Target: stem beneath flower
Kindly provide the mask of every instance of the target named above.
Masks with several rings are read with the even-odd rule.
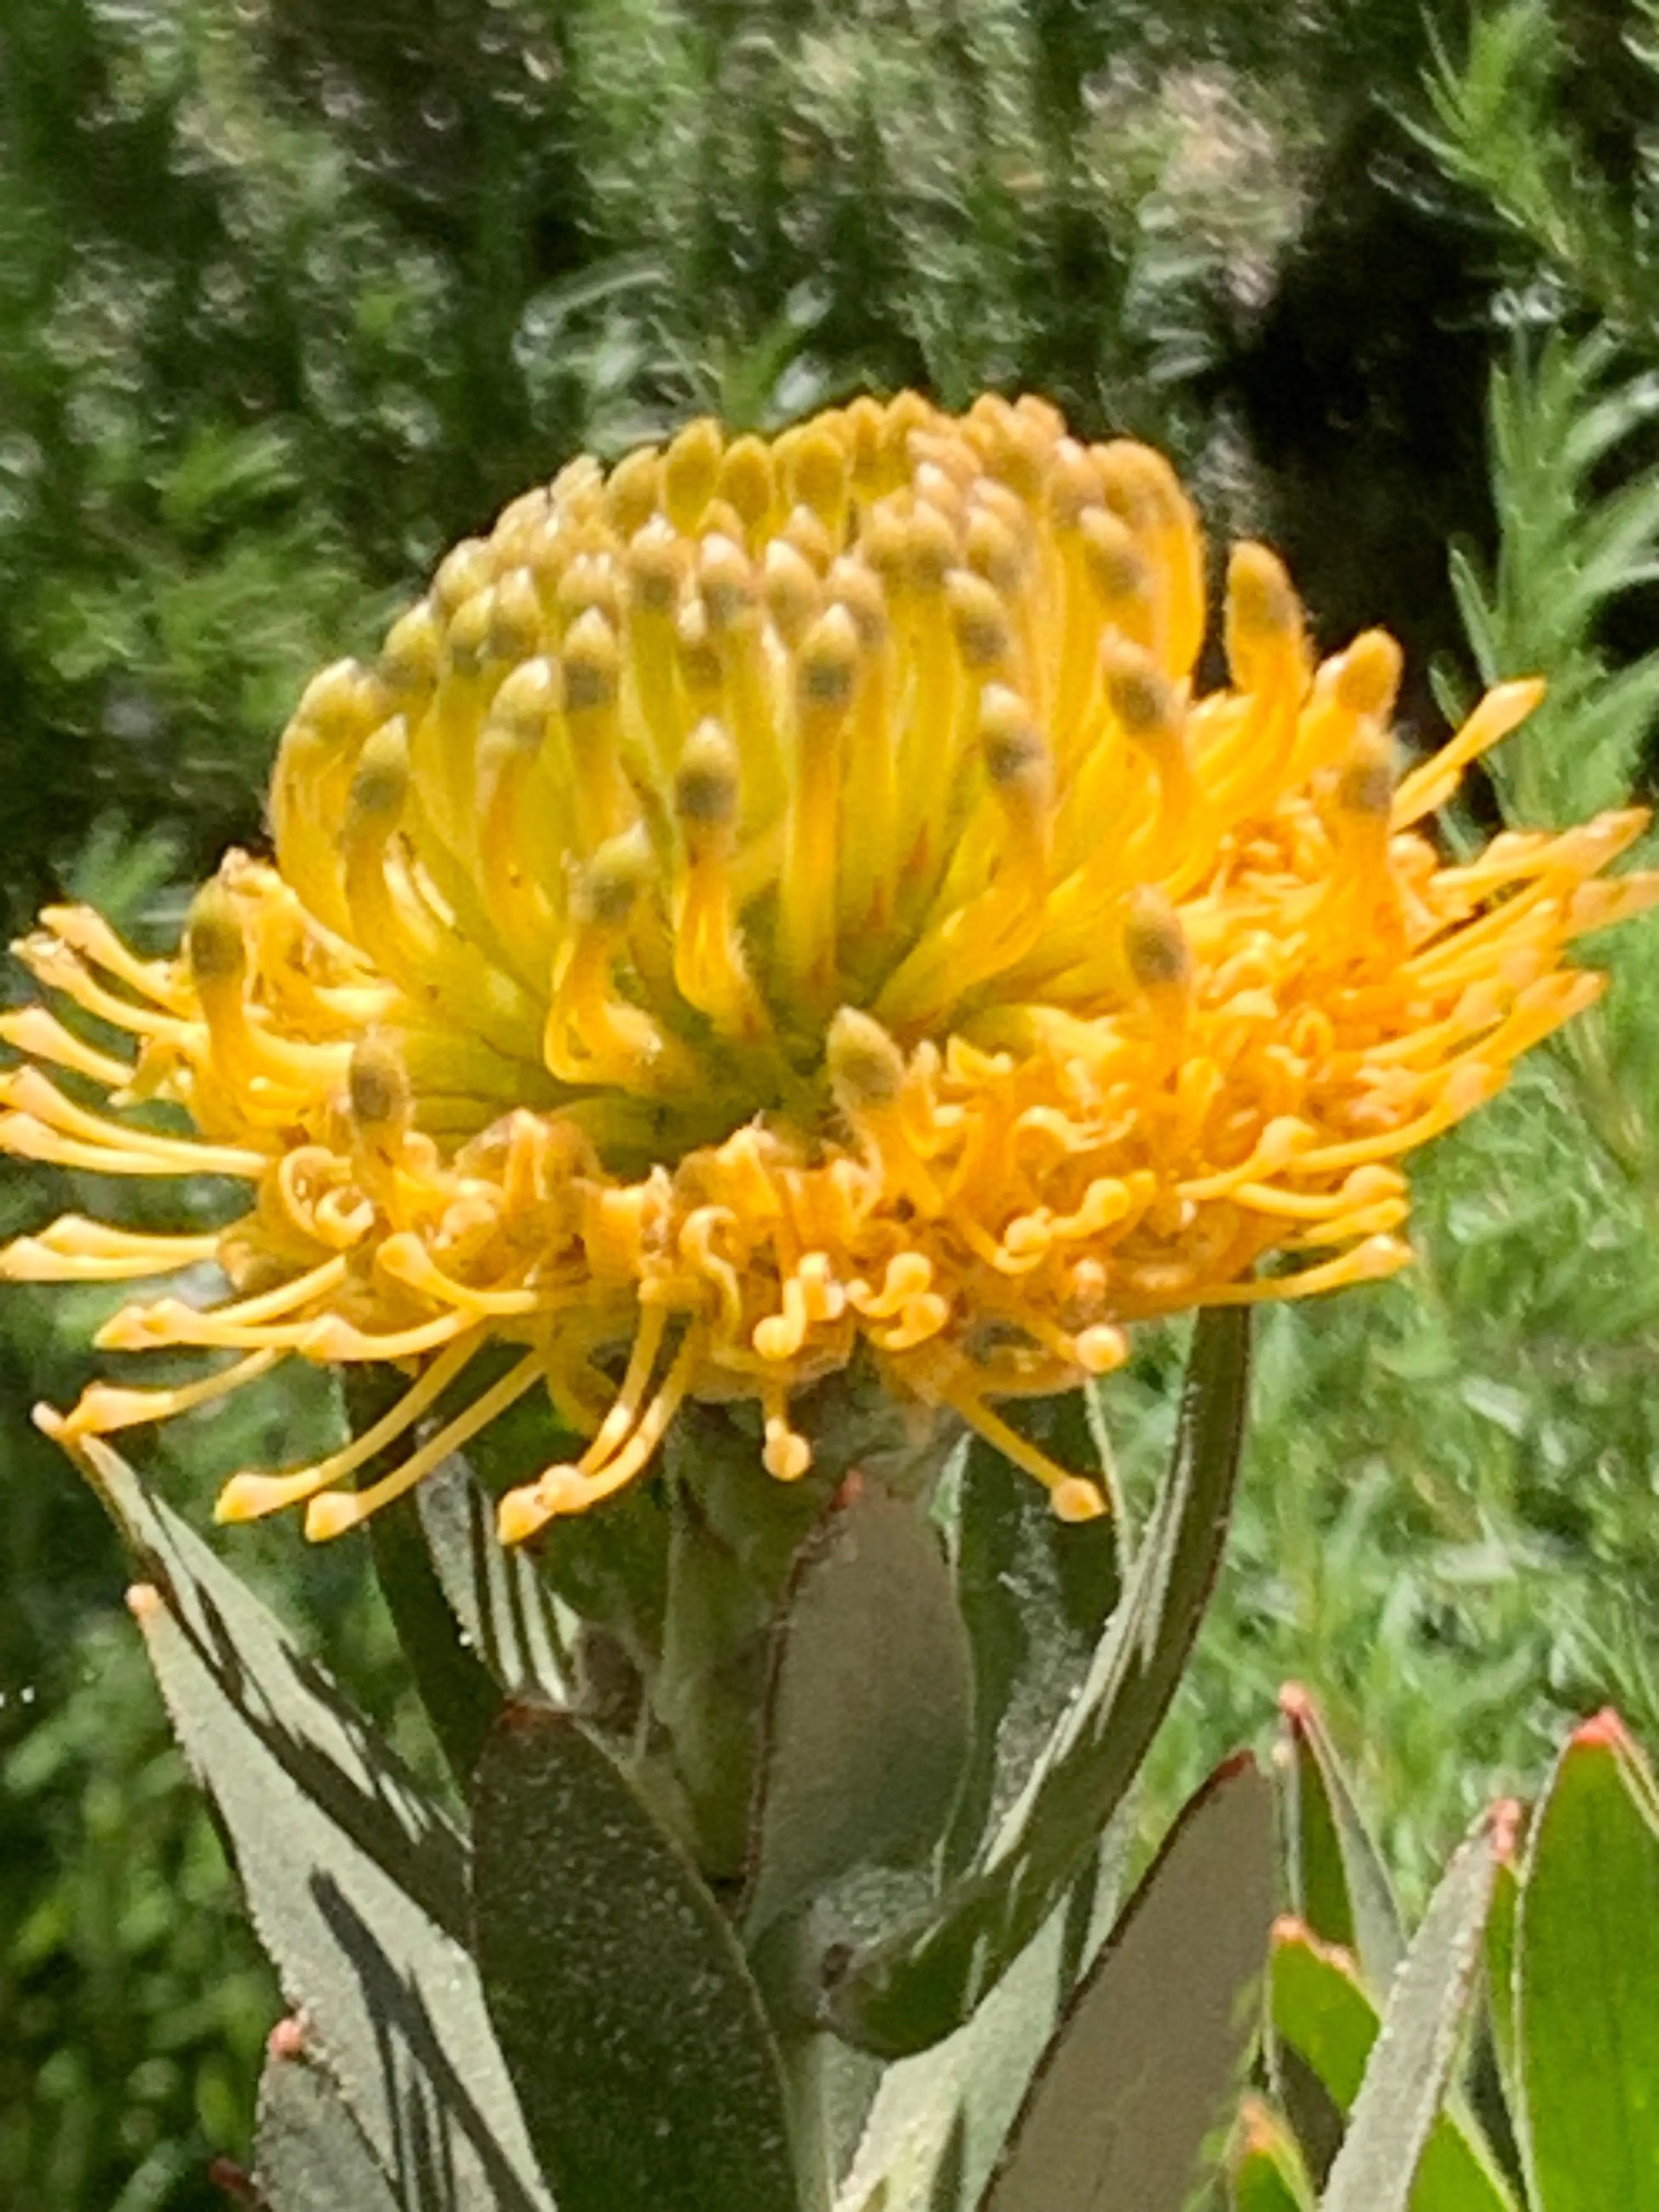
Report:
[[[824,2031],[811,2027],[783,2029],[779,2042],[790,2133],[799,2180],[802,2212],[830,2212],[835,2191],[834,2157],[828,2115],[826,2057],[830,2039]]]

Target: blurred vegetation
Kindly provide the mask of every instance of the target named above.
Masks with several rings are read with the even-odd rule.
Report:
[[[1087,431],[1126,427],[1170,447],[1195,481],[1215,535],[1259,531],[1286,550],[1328,647],[1370,621],[1394,627],[1413,657],[1408,735],[1483,678],[1542,666],[1555,693],[1469,804],[1560,819],[1644,788],[1654,713],[1659,389],[1659,14],[1652,2],[1262,0],[6,0],[0,45],[0,900],[12,925],[65,885],[94,895],[141,934],[167,935],[186,884],[229,839],[258,839],[259,787],[274,737],[309,669],[364,642],[444,546],[582,445],[608,453],[701,409],[764,426],[860,386],[922,385],[954,404],[984,383],[1047,392]],[[1659,933],[1629,929],[1609,951],[1621,988],[1426,1167],[1412,1279],[1273,1318],[1264,1331],[1249,1492],[1219,1607],[1162,1758],[1166,1788],[1256,1727],[1287,1674],[1320,1689],[1412,1886],[1419,1886],[1473,1802],[1534,1778],[1562,1717],[1614,1697],[1651,1741],[1659,1732],[1659,1406],[1647,1380],[1659,1340]],[[85,1379],[86,1298],[13,1292],[0,1316],[0,2201],[46,2212],[207,2212],[209,2158],[242,2147],[257,2054],[276,2005],[120,1613],[116,1546],[25,1410]],[[305,1555],[288,1531],[237,1541],[383,1717],[400,1711],[388,1639],[351,1547]],[[157,1452],[182,1493],[337,1415],[322,1385],[177,1431]],[[1107,1402],[1130,1474],[1167,1423],[1174,1339],[1151,1338]],[[42,1215],[52,1193],[14,1172],[0,1188],[0,1231]]]

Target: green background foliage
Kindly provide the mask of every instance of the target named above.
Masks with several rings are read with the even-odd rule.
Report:
[[[765,427],[859,387],[920,384],[954,404],[983,384],[1046,392],[1088,433],[1125,428],[1169,447],[1194,481],[1214,536],[1259,532],[1286,551],[1328,648],[1371,621],[1394,627],[1413,656],[1407,735],[1425,739],[1479,678],[1544,668],[1554,700],[1468,797],[1470,820],[1565,817],[1646,788],[1659,502],[1647,488],[1659,404],[1659,146],[1652,128],[1659,35],[1652,0],[1502,0],[1495,6],[1107,0],[7,0],[0,51],[0,904],[17,927],[43,896],[72,889],[157,942],[177,925],[185,887],[229,839],[258,840],[263,769],[306,673],[367,641],[447,544],[584,445],[606,454],[704,408]],[[1607,946],[1613,995],[1424,1166],[1411,1278],[1267,1319],[1244,1498],[1221,1598],[1157,1759],[1163,1810],[1232,1741],[1256,1734],[1286,1675],[1317,1688],[1411,1896],[1493,1789],[1534,1784],[1565,1718],[1610,1699],[1659,1738],[1656,1218],[1659,930],[1635,927]],[[258,2051],[277,2003],[118,1607],[123,1567],[97,1508],[26,1418],[83,1381],[95,1297],[10,1291],[0,1312],[0,2200],[52,2212],[207,2212],[209,2157],[244,2150]],[[288,1529],[237,1535],[237,1553],[390,1725],[413,1728],[359,1548],[307,1554]],[[340,1418],[320,1381],[181,1425],[153,1449],[174,1494],[199,1507],[217,1476]],[[1101,1400],[1133,1498],[1168,1443],[1180,1331],[1149,1335]],[[0,1231],[105,1194],[13,1170],[0,1188]]]

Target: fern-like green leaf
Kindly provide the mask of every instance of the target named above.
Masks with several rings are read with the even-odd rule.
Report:
[[[1613,674],[1601,634],[1608,610],[1623,595],[1659,576],[1659,486],[1645,469],[1599,497],[1597,487],[1659,411],[1659,376],[1620,372],[1620,349],[1604,330],[1580,341],[1557,333],[1534,352],[1520,345],[1510,367],[1494,372],[1489,405],[1489,438],[1498,538],[1496,564],[1486,571],[1466,547],[1453,555],[1452,584],[1480,676],[1488,684],[1520,675],[1543,674],[1551,687],[1543,707],[1489,759],[1490,770],[1508,810],[1528,823],[1566,822],[1626,802],[1659,700],[1659,653]]]
[[[1504,0],[1474,13],[1462,58],[1455,58],[1432,26],[1428,32],[1434,61],[1425,85],[1433,119],[1404,117],[1406,127],[1454,184],[1476,198],[1543,272],[1623,326],[1650,326],[1659,308],[1659,271],[1644,252],[1644,227],[1595,166],[1574,131],[1563,119],[1562,83],[1571,57],[1570,44],[1547,0]]]

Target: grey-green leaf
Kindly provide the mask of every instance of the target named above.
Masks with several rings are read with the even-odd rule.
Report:
[[[465,1640],[440,1580],[420,1522],[415,1498],[406,1496],[382,1508],[371,1519],[368,1532],[379,1586],[396,1629],[406,1666],[429,1725],[462,1791],[465,1792],[486,1733],[504,1703],[501,1688]]]
[[[1519,2111],[1520,2097],[1516,2014],[1518,2008],[1516,1950],[1519,1907],[1519,1872],[1514,1863],[1505,1861],[1498,1868],[1486,1935],[1486,2002],[1483,2017],[1489,2034],[1492,2066],[1497,2078],[1488,2083],[1489,2093],[1504,2106],[1512,2142],[1514,2115]]]
[[[90,1441],[81,1450],[95,1483],[158,1589],[136,1607],[167,1705],[185,1753],[210,1794],[246,1893],[252,1915],[285,1989],[374,2153],[408,2206],[442,2212],[549,2212],[549,2203],[462,1935],[465,1910],[464,1844],[444,1815],[271,1614],[110,1449]]]
[[[1358,2094],[1382,2026],[1378,2008],[1360,1980],[1350,1954],[1319,1941],[1303,1923],[1286,1918],[1275,1924],[1270,1972],[1270,2021],[1281,2074],[1288,2071],[1285,2061],[1300,2057],[1342,2114],[1352,2106]],[[1515,2212],[1514,2200],[1454,2087],[1433,2122],[1419,2157],[1410,2202],[1412,2212]]]
[[[1425,2144],[1454,2075],[1462,2032],[1481,1964],[1483,1936],[1498,1863],[1512,1843],[1512,1808],[1491,1814],[1455,1855],[1433,1897],[1396,1978],[1322,2204],[1322,2212],[1406,2212]]]
[[[1232,2103],[1260,2025],[1254,1996],[1265,1968],[1268,1934],[1279,1898],[1273,1790],[1251,1759],[1243,1755],[1220,1769],[1190,1802],[1068,2009],[1042,2060],[981,2205],[983,2212],[1182,2212],[1199,2182],[1219,2162]]]
[[[427,1716],[464,1792],[485,1735],[508,1695],[533,1694],[563,1702],[568,1690],[562,1643],[552,1600],[532,1558],[501,1546],[495,1534],[494,1508],[465,1457],[452,1454],[409,1494],[374,1515],[368,1528],[378,1577]],[[346,1396],[354,1429],[366,1429],[397,1400],[398,1389],[380,1370],[347,1378]]]
[[[335,2086],[319,2066],[303,2057],[272,2054],[267,2060],[260,2086],[256,2126],[254,2179],[259,2199],[272,2212],[412,2212],[411,2203],[398,2196]],[[438,2212],[441,2199],[427,2199]]]
[[[926,2207],[927,2212],[957,2212],[977,2203],[1012,2121],[1076,1982],[1097,1954],[1113,1918],[1124,1853],[1123,1823],[1114,1823],[1092,1866],[967,2022],[944,2042],[885,2068],[837,2203],[837,2212],[873,2212],[890,2206]]]
[[[957,1590],[974,1655],[974,1747],[967,1777],[953,1817],[948,1856],[952,1870],[969,1862],[1017,1796],[1028,1771],[1081,1680],[1119,1592],[1117,1529],[1110,1518],[1070,1526],[1054,1516],[1042,1489],[984,1439],[975,1435],[967,1441],[957,1495]],[[1036,1401],[1009,1416],[1063,1465],[1088,1468],[1096,1457],[1085,1393],[1074,1390],[1060,1398]]]
[[[727,1920],[680,1847],[658,1824],[607,1753],[570,1715],[524,1704],[510,1707],[487,1741],[475,1788],[474,1907],[479,1960],[491,2014],[538,2149],[563,2212],[799,2212],[780,2065],[759,1996]]]
[[[501,1546],[496,1535],[495,1506],[459,1455],[447,1459],[420,1484],[415,1494],[416,1509],[441,1584],[459,1624],[465,1641],[508,1696],[568,1702],[570,1678],[565,1636],[555,1603],[529,1552]]]
[[[1181,1677],[1218,1567],[1240,1460],[1248,1388],[1248,1308],[1215,1308],[1200,1314],[1190,1356],[1174,1462],[1135,1559],[1133,1572],[1077,1697],[1056,1728],[1039,1763],[980,1862],[948,1891],[941,1906],[856,1959],[826,1996],[829,2017],[845,2037],[890,2057],[923,2049],[960,2027],[1033,1936],[1081,1869],[1134,1778]]]
[[[972,1731],[972,1657],[938,1537],[919,1509],[867,1480],[838,1507],[806,1548],[777,1632],[763,1755],[754,1867],[746,1921],[750,1939],[840,1876],[862,1866],[915,1864],[937,1844],[963,1779]]]

